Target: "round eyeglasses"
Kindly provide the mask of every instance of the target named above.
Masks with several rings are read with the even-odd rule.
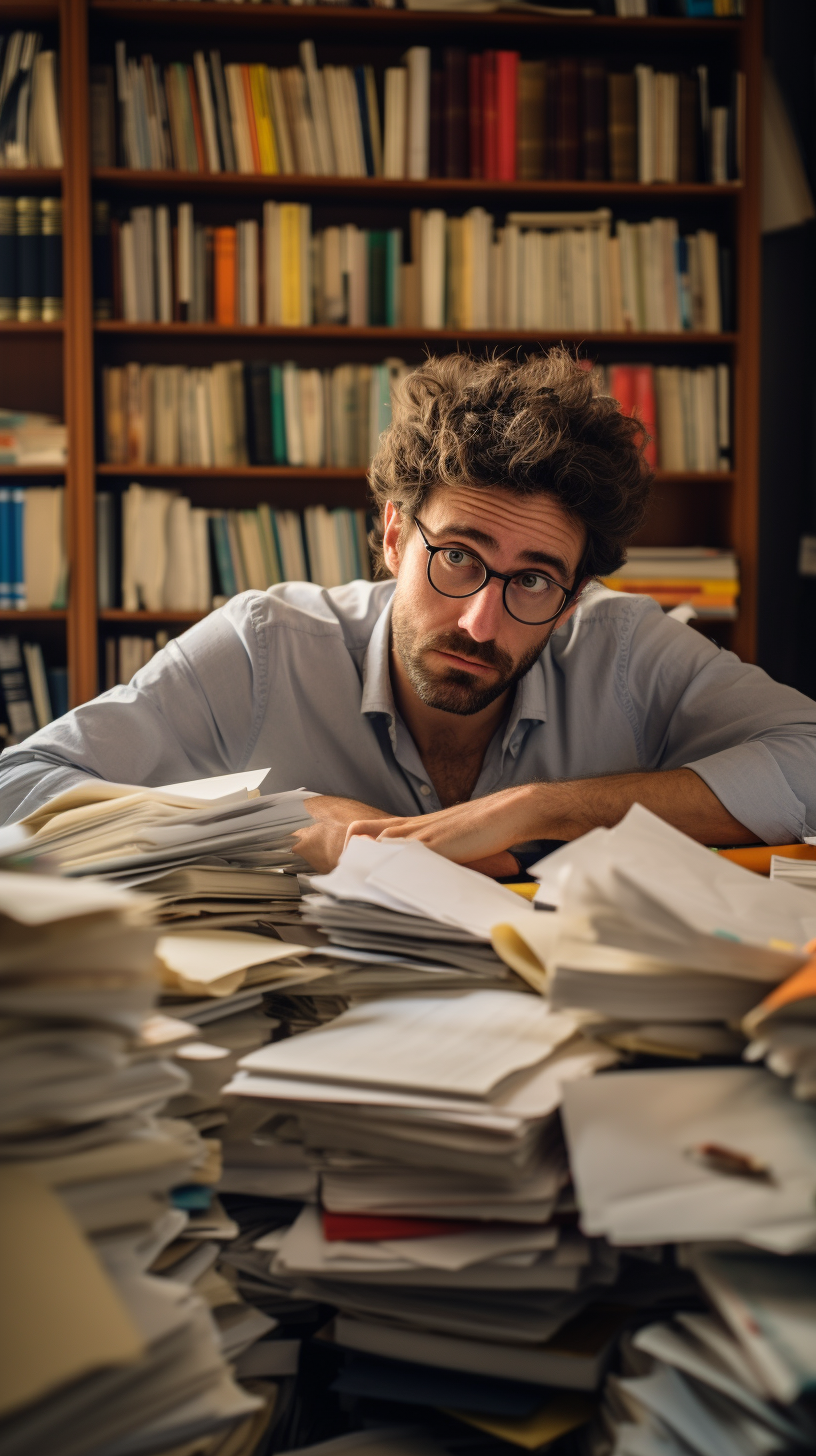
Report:
[[[493,577],[503,582],[503,606],[512,618],[526,625],[543,625],[556,619],[579,592],[583,572],[581,567],[576,575],[577,586],[568,590],[539,570],[531,568],[511,574],[501,573],[486,566],[478,556],[460,546],[432,546],[427,539],[421,523],[414,518],[427,554],[427,578],[434,590],[448,598],[467,598],[480,592]]]

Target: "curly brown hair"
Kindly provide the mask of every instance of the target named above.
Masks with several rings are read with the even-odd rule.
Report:
[[[378,576],[385,574],[382,546],[382,510],[389,499],[409,523],[435,488],[449,484],[504,489],[523,496],[547,491],[587,529],[586,575],[607,575],[625,561],[626,547],[643,521],[653,475],[642,458],[646,437],[640,422],[622,414],[615,400],[598,393],[592,375],[561,346],[518,362],[504,357],[479,358],[466,352],[428,358],[399,383],[394,393],[391,425],[382,434],[368,476],[379,517],[369,539]]]

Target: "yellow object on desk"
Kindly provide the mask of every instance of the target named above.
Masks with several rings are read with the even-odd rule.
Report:
[[[506,884],[505,887],[527,900],[533,900],[539,884],[532,882],[521,882],[523,883]]]
[[[816,860],[816,846],[799,843],[775,846],[757,845],[715,850],[721,856],[745,868],[766,876],[770,875],[772,855],[776,855],[799,860]]]

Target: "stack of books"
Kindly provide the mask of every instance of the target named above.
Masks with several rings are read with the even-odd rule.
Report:
[[[0,161],[5,167],[23,169],[28,167],[61,168],[63,163],[57,81],[58,59],[56,52],[42,49],[42,35],[36,32],[15,31],[0,37]]]
[[[67,668],[47,665],[40,642],[21,641],[17,634],[0,636],[0,749],[18,743],[69,710]]]
[[[64,488],[41,486],[29,488],[0,485],[0,608],[21,610],[64,609],[66,605],[68,573],[64,521]],[[3,437],[0,432],[0,450]]]
[[[131,364],[103,369],[104,456],[106,463],[219,466],[270,465],[366,467],[376,450],[380,434],[390,424],[392,388],[409,370],[401,359],[389,359],[378,365],[344,363],[331,369],[305,369],[290,361],[281,364],[229,361],[207,368]]]
[[[699,618],[736,618],[739,589],[738,565],[734,553],[710,548],[630,547],[625,564],[615,573],[602,579],[604,585],[615,590],[653,597],[661,606],[668,608],[690,604]]]
[[[223,65],[218,50],[194,52],[193,63],[156,64],[151,55],[128,59],[124,41],[116,48],[116,91],[121,125],[116,145],[113,67],[96,68],[92,84],[95,165],[113,166],[117,153],[126,167],[144,170],[172,168],[193,172],[401,178],[456,178],[719,183],[742,178],[741,131],[744,120],[744,82],[740,73],[710,76],[706,64],[680,72],[639,65],[632,71],[610,68],[598,58],[523,59],[516,50],[490,50],[475,54],[456,47],[443,48],[437,66],[429,46],[415,46],[379,76],[370,65],[318,65],[314,44],[304,40],[299,47],[300,66],[277,68],[258,63]]]
[[[133,208],[127,218],[110,222],[110,264],[105,259],[106,214],[98,215],[96,296],[99,311],[130,322],[213,321],[226,326],[264,324],[300,327],[315,323],[410,328],[501,329],[678,333],[691,330],[715,334],[732,326],[731,253],[708,228],[681,235],[677,219],[662,216],[641,222],[618,221],[613,235],[611,211],[508,212],[502,225],[480,205],[457,217],[441,209],[411,210],[409,229],[363,229],[352,223],[312,231],[311,207],[306,204],[266,202],[262,230],[255,219],[217,228],[194,223],[192,204],[180,203],[174,225],[167,206]]]

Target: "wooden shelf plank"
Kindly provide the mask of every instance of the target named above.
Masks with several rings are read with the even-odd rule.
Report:
[[[484,200],[522,197],[536,199],[572,196],[589,200],[646,199],[650,201],[732,199],[741,196],[742,183],[624,183],[618,182],[494,180],[465,178],[389,179],[378,177],[318,177],[288,174],[254,174],[135,170],[121,168],[104,168],[93,171],[93,182],[110,190],[206,193],[213,196],[259,194],[265,197],[310,197],[324,201],[355,197],[377,202],[402,202],[406,205],[423,198],[455,198]]]
[[[129,612],[123,609],[105,609],[98,612],[99,621],[104,622],[139,624],[190,623],[194,623],[210,613],[204,612],[191,612],[174,610]]]
[[[65,476],[66,466],[45,465],[41,466],[31,465],[14,465],[0,464],[0,476],[18,478],[45,477],[61,479]]]
[[[385,342],[438,340],[443,341],[482,341],[500,343],[608,343],[636,345],[720,346],[735,344],[739,336],[735,333],[716,334],[688,331],[673,333],[562,331],[524,331],[516,329],[489,329],[473,330],[398,328],[383,326],[356,327],[326,324],[297,327],[266,325],[223,325],[215,323],[136,323],[119,320],[96,322],[94,327],[98,334],[191,338],[196,336],[254,338],[265,337],[292,340],[381,340]]]
[[[0,189],[7,190],[11,188],[23,194],[30,188],[44,186],[54,186],[61,187],[63,178],[63,171],[59,168],[32,167],[20,168],[10,168],[0,167]],[[0,25],[5,17],[0,9]]]
[[[21,610],[3,609],[0,612],[0,621],[4,624],[13,623],[60,622],[65,623],[67,619],[67,614],[66,610],[43,609]]]
[[[193,465],[121,464],[102,463],[96,466],[96,474],[103,477],[180,479],[192,481],[231,480],[259,480],[303,482],[318,480],[327,483],[366,482],[367,470],[361,467],[346,467],[324,466],[316,467],[251,465],[210,467]],[[656,483],[671,485],[693,483],[732,484],[735,477],[732,471],[703,471],[671,472],[657,470],[655,474]]]
[[[672,38],[687,34],[697,39],[706,34],[739,34],[740,20],[731,18],[691,19],[680,17],[643,17],[622,19],[614,16],[585,16],[463,12],[406,11],[310,5],[306,14],[301,8],[262,3],[225,5],[211,0],[202,0],[193,8],[171,0],[90,0],[90,9],[95,21],[100,19],[200,28],[206,23],[223,28],[235,29],[307,31],[311,34],[322,31],[362,31],[382,41],[391,33],[498,29],[510,32],[582,30],[624,33],[635,41],[640,35]]]
[[[49,322],[37,321],[32,322],[0,321],[0,335],[30,334],[35,335],[61,335],[64,331],[64,321]]]
[[[36,21],[41,22],[58,21],[60,8],[59,0],[0,0],[0,27],[17,22],[23,24]]]

